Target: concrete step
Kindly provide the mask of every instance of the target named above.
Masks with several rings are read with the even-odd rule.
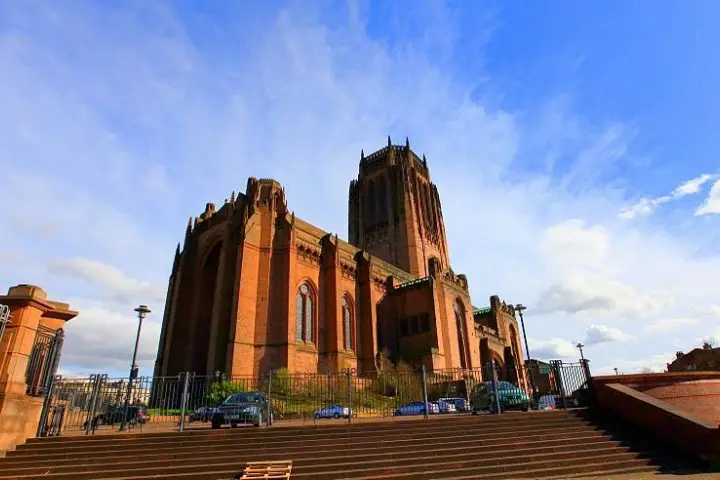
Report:
[[[658,467],[652,465],[658,462],[651,458],[651,452],[622,452],[599,455],[577,455],[569,459],[548,459],[520,458],[513,456],[500,456],[490,461],[474,458],[458,461],[445,462],[441,457],[434,462],[424,462],[415,458],[412,465],[398,466],[387,464],[377,468],[364,468],[364,462],[357,462],[354,469],[313,471],[304,471],[297,469],[293,461],[292,480],[336,480],[343,479],[364,480],[391,479],[436,480],[532,478],[537,478],[537,473],[550,475],[554,478],[565,478],[565,475],[576,473],[596,474],[606,469],[615,469],[646,466],[648,472]],[[166,472],[150,476],[137,475],[134,471],[132,476],[118,477],[95,477],[77,476],[77,480],[144,480],[151,479],[178,480],[228,480],[236,473],[241,470],[242,466],[236,469],[209,469],[203,472],[181,473]],[[512,462],[519,459],[519,463]]]
[[[307,480],[346,479],[351,478],[355,480],[392,479],[434,480],[534,478],[548,470],[557,478],[565,478],[567,474],[577,473],[596,474],[607,469],[644,466],[653,468],[652,452],[613,452],[601,454],[588,453],[565,458],[547,455],[536,458],[498,457],[489,462],[484,460],[453,461],[433,463],[418,461],[411,467],[397,467],[389,465],[379,469],[365,469],[354,471],[350,477],[347,472],[338,471],[308,472],[297,472],[293,466],[293,480]],[[218,480],[224,476],[197,476],[198,480]],[[171,479],[176,477],[156,477]],[[139,480],[144,477],[131,477]]]
[[[279,442],[245,442],[229,443],[219,448],[214,446],[197,446],[174,448],[171,444],[165,447],[142,450],[113,449],[89,455],[83,451],[61,454],[48,453],[8,457],[0,460],[0,472],[10,468],[18,468],[24,466],[70,465],[76,463],[103,463],[107,464],[122,461],[131,455],[134,462],[162,460],[169,461],[180,459],[200,459],[227,453],[237,454],[251,452],[261,455],[282,452],[289,454],[300,454],[304,452],[313,452],[336,448],[372,449],[380,444],[385,448],[406,448],[421,444],[432,444],[448,442],[456,444],[492,445],[499,442],[508,445],[519,445],[546,440],[571,443],[578,438],[593,439],[607,439],[608,435],[603,430],[592,427],[581,426],[559,429],[541,429],[533,430],[529,433],[519,432],[505,432],[501,435],[470,432],[434,432],[416,433],[409,437],[405,435],[384,435],[382,439],[374,438],[287,439]]]
[[[389,420],[373,422],[336,423],[290,426],[277,426],[270,428],[243,427],[238,429],[225,428],[218,430],[207,428],[182,432],[170,431],[146,433],[126,433],[35,438],[30,439],[19,448],[35,448],[53,445],[78,443],[85,444],[89,442],[110,443],[121,440],[128,443],[156,442],[160,439],[172,438],[175,442],[181,438],[188,439],[203,438],[207,436],[214,436],[242,431],[248,432],[271,432],[302,433],[320,429],[325,432],[342,431],[361,431],[365,432],[423,428],[436,423],[447,426],[477,422],[487,426],[511,426],[519,423],[574,422],[580,417],[576,414],[564,412],[538,412],[533,414],[523,413],[510,413],[502,415],[481,415],[475,416],[467,414],[432,416],[425,420],[421,416],[407,417],[397,421]]]
[[[70,474],[103,471],[106,476],[116,470],[122,477],[130,461],[135,473],[155,471],[159,468],[165,471],[173,470],[179,473],[206,469],[218,465],[229,465],[230,469],[236,468],[239,462],[244,463],[249,461],[292,459],[295,465],[322,465],[327,463],[344,461],[353,465],[361,455],[364,463],[372,461],[392,461],[406,457],[411,459],[453,456],[457,452],[474,455],[478,458],[511,453],[517,456],[548,454],[559,452],[573,452],[577,450],[594,450],[629,448],[627,444],[619,440],[609,440],[602,435],[592,436],[568,436],[554,440],[544,439],[540,436],[528,441],[527,437],[514,441],[500,440],[490,444],[479,444],[470,440],[459,442],[449,437],[401,446],[383,443],[372,446],[350,446],[340,445],[326,449],[304,449],[300,451],[289,450],[279,446],[272,452],[260,449],[247,449],[236,451],[218,451],[212,456],[191,456],[167,459],[140,460],[136,458],[120,457],[111,462],[100,463],[81,460],[66,464],[29,462],[25,465],[11,465],[0,470],[0,478],[28,475]]]
[[[36,444],[22,446],[16,450],[8,453],[7,458],[41,454],[49,454],[56,455],[78,453],[99,454],[109,450],[113,451],[121,448],[127,452],[139,452],[168,448],[176,449],[185,448],[215,448],[230,444],[234,445],[322,439],[339,441],[349,438],[374,438],[378,436],[385,438],[405,437],[410,438],[423,437],[429,434],[451,431],[458,434],[467,433],[486,435],[504,435],[520,431],[548,430],[568,428],[594,428],[589,421],[577,419],[573,421],[558,420],[518,422],[514,425],[489,425],[472,420],[445,425],[441,423],[416,421],[413,428],[372,428],[356,430],[310,428],[300,431],[287,431],[283,428],[221,430],[215,435],[176,438],[170,437],[154,438],[147,441],[135,441],[119,439],[113,442],[83,442]]]
[[[147,479],[190,480],[229,480],[249,462],[291,459],[293,463],[292,479],[436,479],[440,480],[526,478],[569,478],[617,471],[650,472],[678,461],[672,452],[660,449],[646,437],[615,423],[599,423],[585,413],[566,411],[478,416],[460,415],[397,421],[233,429],[105,435],[87,437],[36,439],[0,460],[0,480],[38,478],[58,480],[143,480]]]

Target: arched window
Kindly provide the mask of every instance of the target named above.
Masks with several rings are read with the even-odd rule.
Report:
[[[350,299],[345,295],[342,299],[342,310],[343,332],[343,344],[346,351],[350,351],[354,350],[353,345],[354,345],[353,338],[353,314]]]
[[[314,305],[313,294],[313,290],[306,284],[302,284],[298,291],[296,299],[296,339],[310,342],[314,342],[313,333]]]
[[[427,183],[423,183],[424,209],[426,225],[431,226],[432,224],[432,204],[429,192],[429,188]]]
[[[375,182],[371,180],[368,185],[367,192],[367,203],[366,201],[367,209],[367,215],[366,217],[368,225],[373,225],[376,220],[376,193]]]
[[[379,176],[377,185],[378,203],[378,221],[382,222],[387,221],[388,217],[388,209],[387,188],[387,184],[386,180],[384,176]]]
[[[460,363],[461,368],[467,368],[467,360],[466,356],[467,352],[465,324],[465,310],[464,306],[460,300],[456,300],[454,308],[454,311],[456,319],[456,325],[458,340],[458,344],[460,355]]]

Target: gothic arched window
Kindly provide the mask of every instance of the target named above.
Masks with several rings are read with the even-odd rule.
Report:
[[[467,360],[466,356],[467,352],[465,322],[465,307],[459,299],[455,303],[454,310],[456,321],[456,325],[461,368],[467,368]]]
[[[388,217],[388,207],[387,188],[387,184],[386,180],[384,176],[379,176],[377,185],[378,203],[378,221],[382,222],[387,221]]]
[[[296,339],[310,342],[314,341],[313,323],[314,315],[314,305],[313,290],[307,284],[303,283],[299,288],[296,299]]]
[[[346,351],[350,351],[354,350],[353,345],[353,314],[350,300],[346,294],[342,299],[343,342],[344,348]]]
[[[432,203],[430,197],[428,183],[423,183],[422,185],[424,201],[424,213],[425,217],[426,225],[431,226],[432,224]]]
[[[367,190],[367,215],[366,217],[368,225],[373,225],[376,221],[376,193],[375,182],[371,180],[368,185]]]

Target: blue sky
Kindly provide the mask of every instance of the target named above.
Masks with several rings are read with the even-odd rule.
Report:
[[[415,2],[222,2],[68,2],[0,1],[0,169],[4,181],[0,199],[6,207],[0,230],[0,285],[41,284],[54,299],[68,301],[82,313],[68,325],[62,371],[125,373],[134,339],[134,306],[146,302],[153,310],[142,335],[141,368],[148,375],[155,355],[167,280],[176,242],[181,241],[188,216],[200,214],[206,202],[222,203],[232,190],[243,191],[248,176],[277,178],[285,187],[290,208],[304,219],[346,238],[348,182],[356,175],[361,148],[368,152],[383,146],[389,133],[398,144],[408,136],[415,152],[425,154],[442,199],[454,271],[467,273],[475,305],[485,305],[492,294],[527,305],[526,323],[533,356],[576,360],[575,342],[583,341],[595,371],[659,369],[678,351],[697,347],[704,338],[720,338],[720,185],[718,179],[720,63],[716,51],[720,6],[715,2]]]

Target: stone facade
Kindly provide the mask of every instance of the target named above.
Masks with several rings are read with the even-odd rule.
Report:
[[[36,434],[44,397],[28,395],[28,380],[27,375],[28,367],[39,329],[54,332],[63,327],[66,322],[74,318],[78,313],[70,309],[68,304],[48,300],[45,290],[36,286],[22,284],[10,288],[7,295],[0,296],[0,304],[7,305],[10,311],[10,319],[0,340],[0,356],[3,360],[0,369],[0,451],[6,451]]]
[[[407,141],[405,146],[392,145],[388,138],[388,146],[368,156],[361,154],[358,178],[351,182],[349,196],[349,243],[295,216],[289,209],[283,186],[271,179],[249,178],[244,195],[233,193],[220,209],[209,203],[202,214],[188,222],[183,249],[178,245],[171,273],[155,372],[157,376],[174,375],[185,370],[204,375],[219,371],[232,375],[254,375],[283,366],[293,372],[327,372],[355,369],[361,372],[376,371],[381,353],[433,370],[449,368],[476,368],[481,366],[481,340],[488,340],[502,363],[523,358],[514,314],[493,299],[494,330],[480,330],[469,295],[467,279],[451,270],[439,195],[431,180],[426,160],[413,153]]]

